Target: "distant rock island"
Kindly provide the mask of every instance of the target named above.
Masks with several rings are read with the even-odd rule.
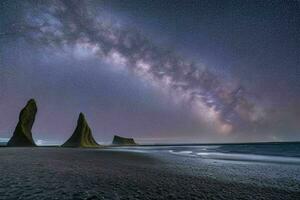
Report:
[[[95,140],[92,135],[92,132],[87,122],[83,113],[80,113],[77,123],[77,126],[74,132],[70,138],[61,146],[64,147],[99,147],[99,145]]]
[[[13,135],[9,141],[8,140],[7,146],[36,146],[36,145],[32,137],[32,133],[31,131],[35,118],[37,112],[37,108],[36,103],[34,99],[30,99],[27,103],[25,107],[21,110],[19,117],[19,120],[14,132]]]
[[[116,135],[115,135],[113,139],[113,140],[112,144],[117,145],[136,145],[136,144],[133,138],[127,138]]]

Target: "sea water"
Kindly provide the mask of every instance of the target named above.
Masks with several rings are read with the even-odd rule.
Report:
[[[234,161],[257,162],[279,163],[282,164],[293,164],[300,165],[300,143],[249,143],[247,144],[229,144],[207,145],[167,145],[159,146],[161,145],[146,146],[124,147],[119,147],[115,150],[129,151],[140,152],[140,153],[155,152],[168,153],[179,156],[186,156],[193,157],[196,159],[206,159]]]

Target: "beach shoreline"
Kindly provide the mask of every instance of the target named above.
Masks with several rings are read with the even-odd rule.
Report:
[[[300,193],[300,187],[295,180],[291,179],[289,183],[281,180],[277,177],[269,181],[267,176],[258,177],[260,173],[264,173],[267,167],[275,173],[279,166],[249,165],[232,163],[226,164],[211,160],[199,159],[152,151],[146,152],[131,151],[119,149],[114,149],[52,148],[40,147],[42,148],[1,148],[0,155],[2,162],[0,169],[1,176],[0,191],[1,199],[12,199],[16,198],[25,199],[296,199]],[[258,179],[248,182],[243,180],[242,172],[253,169],[257,169],[257,176],[253,176],[254,170],[249,175],[245,174],[245,178]],[[295,166],[289,166],[282,171],[293,169],[299,176],[300,172]],[[235,173],[237,178],[229,177]]]

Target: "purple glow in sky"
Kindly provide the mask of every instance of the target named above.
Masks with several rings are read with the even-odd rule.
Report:
[[[299,129],[300,113],[299,107],[300,91],[299,76],[300,32],[299,2],[252,2],[232,1],[226,2],[200,1],[152,1],[128,1],[126,5],[121,1],[58,1],[2,1],[0,18],[0,109],[2,113],[0,120],[0,133],[2,138],[10,137],[16,123],[19,111],[29,98],[36,98],[39,109],[33,132],[35,139],[61,144],[72,132],[79,112],[84,112],[98,142],[109,142],[114,134],[137,138],[139,142],[219,142],[292,141],[300,139]],[[273,21],[273,15],[278,17]]]

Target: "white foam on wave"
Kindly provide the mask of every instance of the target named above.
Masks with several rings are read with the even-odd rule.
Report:
[[[261,155],[249,154],[242,154],[228,153],[208,152],[198,152],[200,153],[196,153],[196,155],[202,158],[212,159],[221,160],[243,161],[262,162],[284,163],[295,164],[300,164],[300,158],[292,157],[272,156]]]
[[[177,151],[169,150],[169,153],[180,155],[186,155],[191,156],[196,156],[194,155],[193,155],[193,151]]]
[[[98,149],[101,151],[108,151],[123,152],[127,152],[142,153],[148,153],[150,152],[145,150],[139,149],[133,149],[127,148],[129,149],[125,148],[107,148],[105,149]]]
[[[190,154],[194,152],[192,151],[181,151],[178,153],[185,154]]]
[[[255,162],[266,163],[266,162],[270,163],[295,164],[300,165],[300,158],[298,157],[285,157],[281,156],[263,155],[253,154],[231,153],[223,153],[215,151],[210,151],[213,149],[209,148],[210,149],[202,148],[198,148],[194,150],[185,150],[179,151],[171,150],[167,151],[172,154],[185,156],[194,157],[198,157],[203,159],[207,159],[229,161]],[[206,150],[211,150],[209,151]]]

